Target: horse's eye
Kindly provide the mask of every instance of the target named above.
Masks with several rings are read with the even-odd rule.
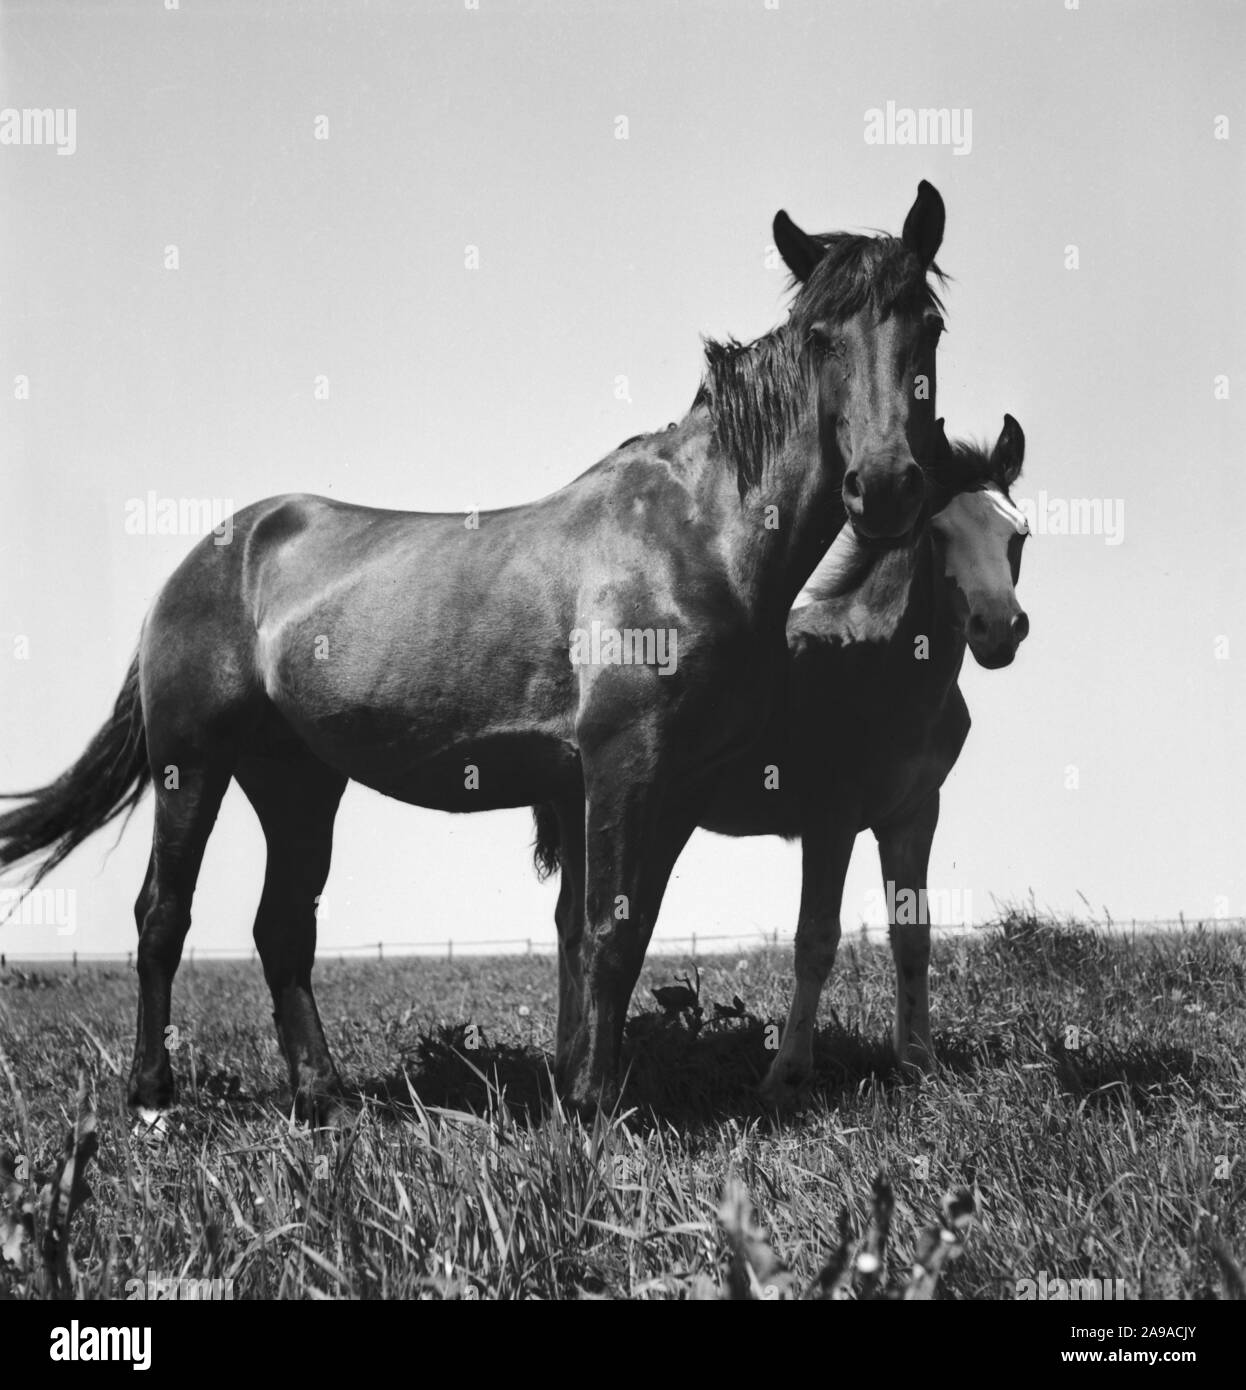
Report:
[[[834,357],[841,357],[843,348],[842,340],[825,325],[817,324],[810,328],[809,341],[817,352]]]

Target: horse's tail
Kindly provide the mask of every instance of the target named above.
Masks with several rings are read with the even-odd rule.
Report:
[[[44,855],[28,884],[32,888],[87,838],[123,812],[131,813],[150,782],[136,653],[130,665],[110,718],[92,739],[83,754],[66,772],[47,786],[27,792],[0,794],[1,800],[21,800],[26,804],[0,815],[0,870],[35,856]]]
[[[548,802],[533,807],[535,837],[533,847],[533,859],[538,879],[543,881],[553,875],[560,867],[559,850],[560,840],[558,820],[553,806]]]

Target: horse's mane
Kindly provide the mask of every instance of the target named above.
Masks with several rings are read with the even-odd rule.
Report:
[[[899,239],[890,236],[837,233],[818,237],[827,249],[805,283],[797,285],[787,323],[751,343],[705,341],[706,370],[693,405],[704,404],[711,413],[717,445],[736,468],[741,495],[760,482],[768,465],[778,453],[807,405],[814,382],[814,359],[809,344],[809,329],[819,320],[841,321],[868,307],[883,321],[894,312],[942,310],[941,302],[918,258]],[[930,271],[941,285],[946,277],[933,265]]]

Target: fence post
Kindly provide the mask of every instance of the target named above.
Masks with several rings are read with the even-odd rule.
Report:
[[[132,952],[127,951],[126,956],[126,960],[127,968],[132,968]]]
[[[377,945],[378,955],[378,960],[383,960],[383,942],[378,941]]]
[[[532,954],[532,939],[529,937],[527,940],[527,945],[526,954],[530,957]]]
[[[78,969],[78,954],[76,950],[72,954],[72,962],[73,970],[76,976]]]
[[[451,939],[447,941],[447,961],[453,961],[453,940]]]
[[[690,940],[691,944],[691,956],[695,961],[696,953],[696,933],[692,932]]]

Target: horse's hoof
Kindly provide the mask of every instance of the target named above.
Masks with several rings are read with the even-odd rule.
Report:
[[[936,1070],[935,1060],[931,1052],[924,1048],[911,1047],[898,1053],[898,1066],[901,1073],[906,1079],[917,1081],[933,1075]]]
[[[354,1112],[343,1096],[322,1096],[317,1101],[311,1122],[314,1128],[339,1129],[346,1127],[353,1121]]]
[[[352,1110],[343,1092],[337,1087],[316,1086],[301,1089],[295,1097],[294,1118],[298,1123],[307,1125],[311,1128],[340,1128],[350,1123],[352,1116]]]
[[[163,1145],[170,1139],[172,1131],[169,1110],[139,1106],[134,1111],[135,1117],[130,1136],[137,1141],[157,1147]]]
[[[568,1115],[575,1115],[585,1126],[591,1126],[599,1114],[608,1117],[617,1110],[620,1098],[620,1091],[617,1083],[608,1081],[597,1084],[589,1083],[573,1083],[563,1100],[563,1106]]]
[[[785,1112],[800,1108],[811,1078],[808,1073],[790,1069],[779,1075],[769,1072],[759,1086],[758,1095],[763,1105],[770,1109]]]

